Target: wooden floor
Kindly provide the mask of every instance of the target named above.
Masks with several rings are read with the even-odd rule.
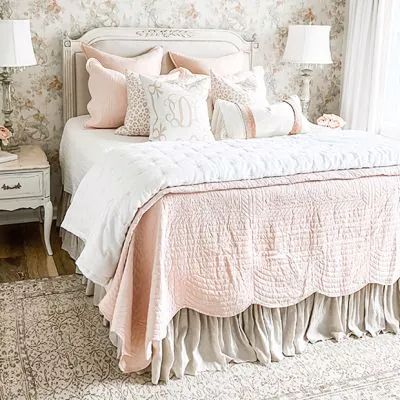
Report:
[[[0,226],[0,283],[28,279],[48,277],[52,277],[60,275],[73,274],[75,271],[75,265],[73,261],[65,251],[61,250],[61,241],[59,237],[59,231],[53,224],[51,238],[51,242],[54,255],[50,256],[47,255],[43,241],[43,228],[41,223],[31,223]]]

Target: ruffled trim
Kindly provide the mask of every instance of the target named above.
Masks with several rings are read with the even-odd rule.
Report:
[[[179,310],[168,326],[166,336],[162,341],[152,341],[152,359],[150,369],[153,383],[167,381],[174,376],[180,378],[186,374],[195,375],[200,372],[226,369],[230,363],[257,362],[265,364],[302,353],[308,344],[330,339],[340,341],[350,336],[361,337],[368,335],[374,336],[388,332],[398,334],[400,330],[400,280],[392,285],[371,284],[351,295],[331,298],[320,294],[314,294],[295,305],[279,308],[270,308],[257,305],[252,305],[243,312],[233,317],[211,317],[189,309]],[[94,304],[98,305],[105,293],[103,288],[85,279],[87,286],[87,295],[93,295]],[[110,330],[110,339],[118,349],[118,358],[122,358],[121,350],[123,346],[121,338]],[[129,364],[129,357],[124,357],[124,362]]]

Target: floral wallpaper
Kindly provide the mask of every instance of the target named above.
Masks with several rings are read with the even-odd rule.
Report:
[[[31,19],[33,39],[38,64],[14,75],[14,124],[22,142],[40,144],[46,151],[52,164],[53,196],[58,196],[60,187],[59,183],[58,149],[63,128],[62,115],[62,66],[61,39],[66,32],[72,37],[78,37],[86,31],[99,26],[118,26],[204,28],[218,28],[235,30],[250,38],[254,32],[260,45],[255,64],[263,64],[267,72],[266,77],[270,100],[299,92],[299,70],[294,66],[281,63],[289,24],[309,22],[332,25],[331,39],[334,64],[314,70],[310,114],[313,119],[324,112],[338,113],[340,93],[345,0],[0,0],[0,19]]]

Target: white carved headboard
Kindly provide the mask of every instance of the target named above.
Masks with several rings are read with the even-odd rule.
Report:
[[[162,45],[166,53],[163,62],[162,73],[168,73],[173,67],[167,51],[175,51],[192,56],[203,57],[217,57],[233,53],[240,50],[248,53],[248,67],[251,68],[253,64],[253,53],[258,44],[253,40],[248,42],[235,32],[223,30],[203,29],[172,29],[150,28],[112,27],[94,29],[88,32],[78,39],[74,40],[67,37],[63,41],[63,107],[64,123],[71,117],[87,114],[87,104],[90,99],[88,88],[88,75],[85,68],[86,59],[81,49],[81,42],[89,44],[101,50],[121,56],[130,57],[141,54],[145,52],[156,45]]]

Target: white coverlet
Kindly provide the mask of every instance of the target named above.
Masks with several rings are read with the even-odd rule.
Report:
[[[137,145],[128,145],[123,149],[110,151],[102,161],[97,163],[82,180],[64,220],[62,227],[85,241],[85,247],[77,261],[77,265],[86,276],[96,283],[105,286],[114,275],[126,234],[133,218],[138,210],[164,188],[214,182],[223,182],[335,170],[367,168],[396,165],[400,165],[400,143],[385,137],[369,135],[359,131],[329,132],[325,130],[323,134],[319,133],[252,140],[232,140],[213,143],[194,143],[182,142],[148,143]]]
[[[72,118],[66,123],[63,134],[60,146],[60,161],[62,173],[63,190],[70,194],[74,194],[82,179],[93,165],[104,157],[109,150],[116,148],[124,147],[128,144],[137,143],[142,143],[148,141],[148,137],[131,137],[115,135],[115,129],[97,129],[84,127],[85,122],[89,120],[89,115]]]

